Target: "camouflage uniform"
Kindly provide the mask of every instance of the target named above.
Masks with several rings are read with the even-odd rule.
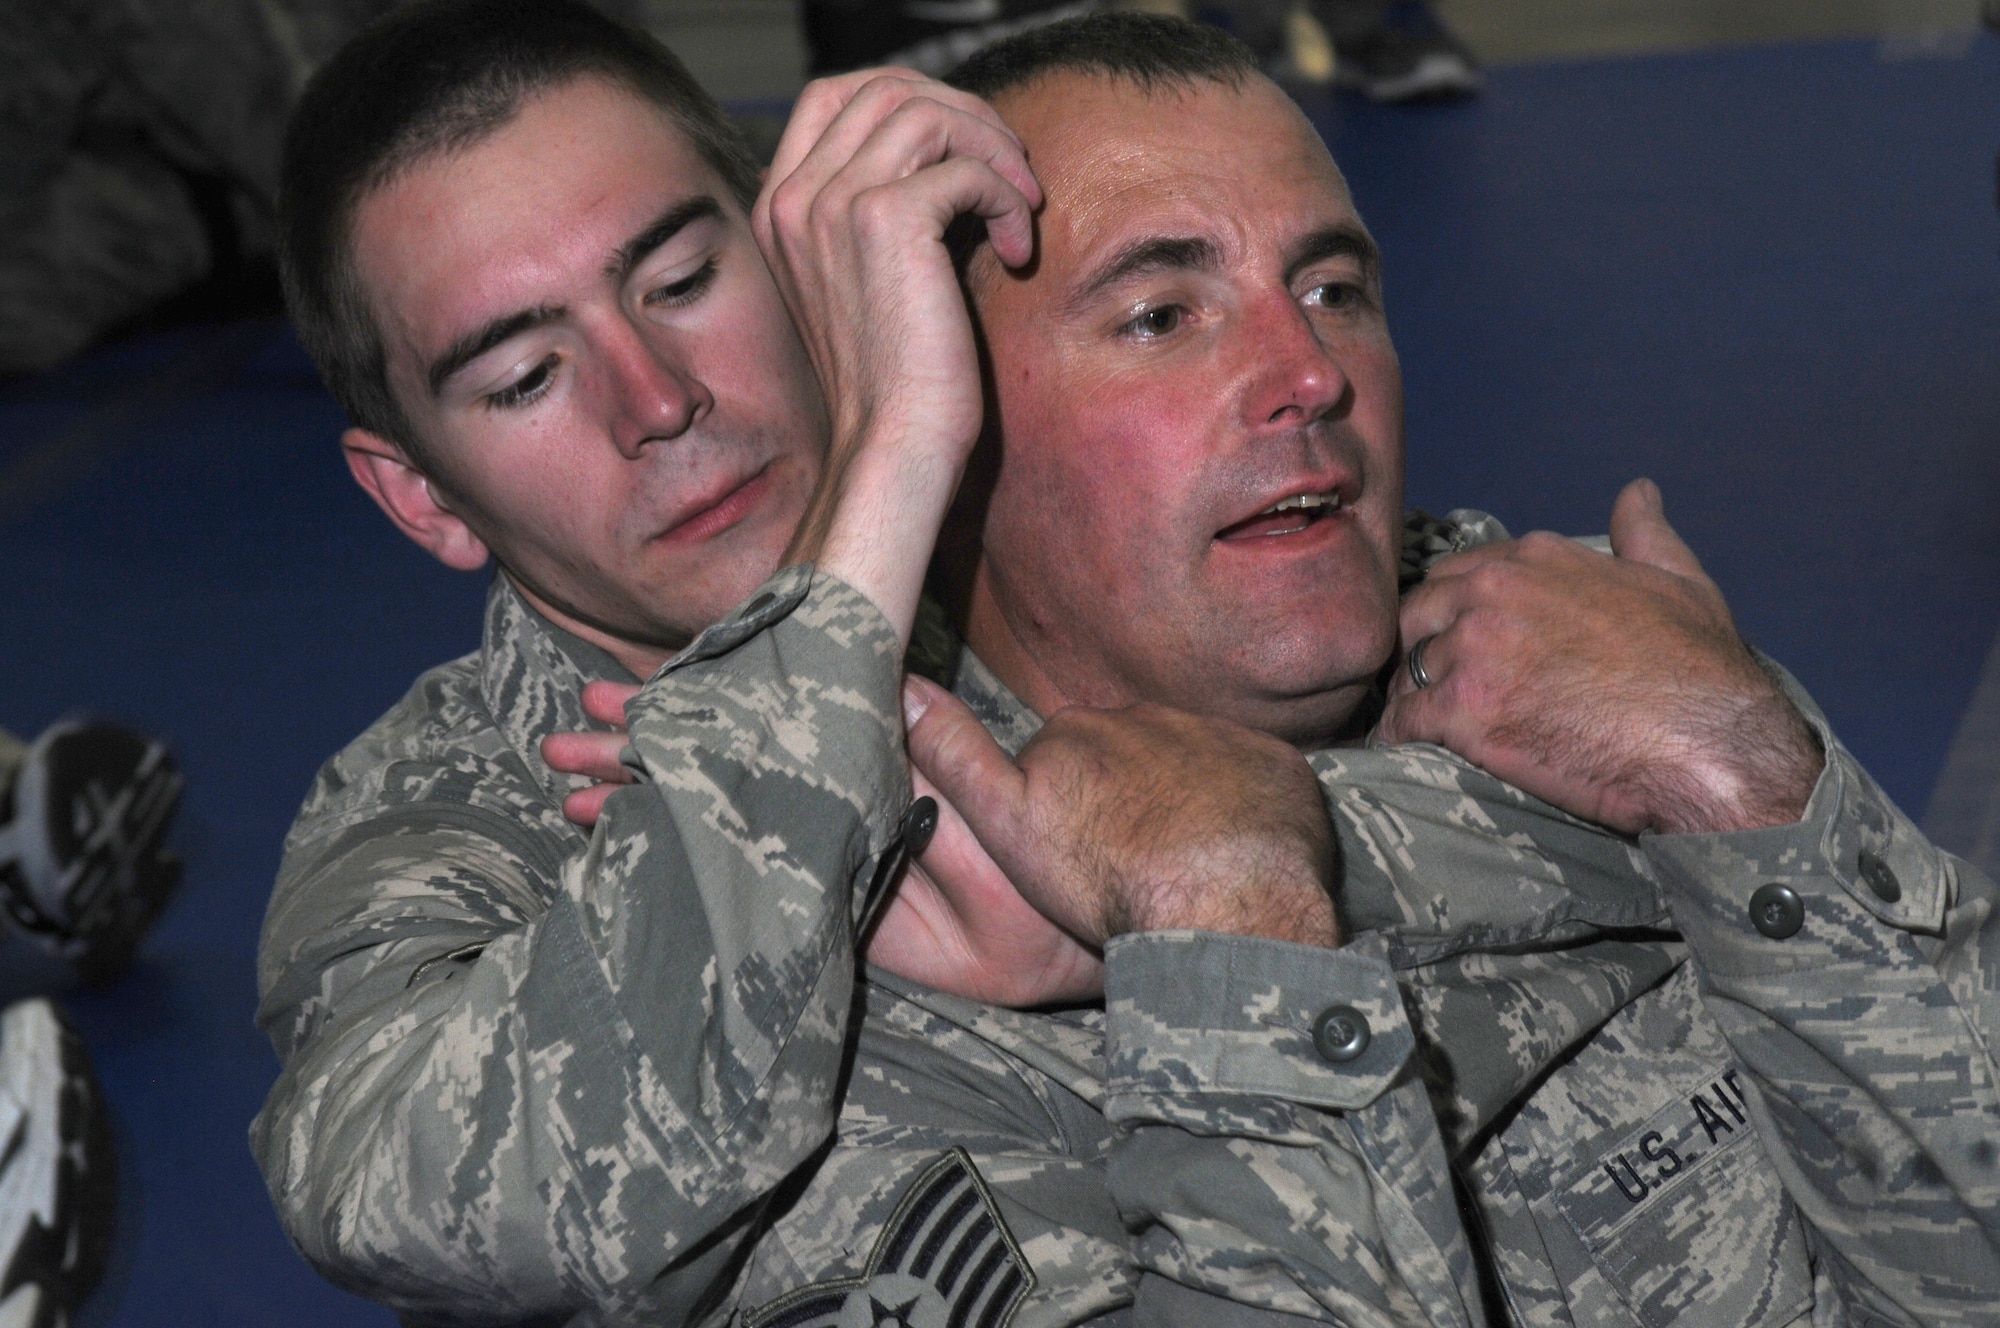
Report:
[[[787,569],[663,670],[628,708],[636,785],[614,794],[589,841],[560,816],[570,781],[539,762],[540,736],[582,726],[580,684],[623,671],[495,585],[482,652],[436,671],[322,773],[292,834],[263,939],[261,1019],[285,1065],[252,1139],[287,1230],[325,1274],[422,1322],[850,1324],[1411,1324],[1736,1325],[1989,1322],[2000,1284],[2000,1114],[1988,1046],[1997,1012],[1993,884],[1926,845],[1824,730],[1829,764],[1800,827],[1626,842],[1575,820],[1430,747],[1316,753],[1344,851],[1347,945],[1337,951],[1187,931],[1123,936],[1107,947],[1104,1007],[1024,1013],[958,1000],[871,969],[859,982],[854,936],[900,863],[905,805],[894,632],[851,587],[803,567]],[[1018,751],[1038,722],[974,657],[960,653],[951,680],[1006,746]],[[1744,901],[1770,881],[1803,897],[1801,929],[1780,941],[1751,930]]]

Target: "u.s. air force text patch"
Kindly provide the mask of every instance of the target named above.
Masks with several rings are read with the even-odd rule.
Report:
[[[955,1147],[925,1169],[908,1188],[881,1233],[863,1275],[800,1288],[757,1310],[745,1320],[746,1328],[1005,1328],[1034,1283],[1034,1276],[965,1150]]]

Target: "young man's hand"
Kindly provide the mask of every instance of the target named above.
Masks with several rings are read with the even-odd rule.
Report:
[[[1721,593],[1667,522],[1656,485],[1639,479],[1619,494],[1610,523],[1613,558],[1547,533],[1474,549],[1443,561],[1404,601],[1400,623],[1405,665],[1394,672],[1377,742],[1435,742],[1562,809],[1626,833],[1728,831],[1792,823],[1800,817],[1824,763],[1813,732],[1740,638]],[[1421,642],[1426,688],[1417,688],[1406,658]]]
[[[919,773],[912,773],[917,794],[933,796],[940,805],[939,824],[926,851],[910,866],[865,942],[868,961],[941,991],[994,1004],[1024,1006],[1089,999],[1102,993],[1102,963],[1097,951],[1075,940],[1027,903],[984,852],[950,802]],[[598,681],[583,690],[584,711],[595,721],[616,726],[613,732],[585,731],[552,734],[542,741],[542,755],[552,769],[598,781],[566,797],[564,815],[586,829],[594,827],[609,796],[635,779],[619,758],[628,741],[624,708],[638,686]]]
[[[907,70],[885,68],[816,81],[801,94],[753,211],[753,228],[814,365],[833,428],[821,484],[784,560],[815,562],[870,596],[907,641],[937,531],[982,427],[983,381],[970,317],[944,236],[962,214],[981,218],[1000,261],[1019,266],[1033,255],[1033,213],[1042,198],[1018,138],[983,101]]]
[[[559,772],[582,776],[598,782],[568,795],[563,803],[564,816],[585,829],[595,826],[606,800],[619,788],[635,781],[633,773],[622,765],[620,757],[627,743],[625,704],[640,691],[639,685],[595,680],[584,687],[581,702],[588,718],[616,727],[614,732],[579,731],[550,734],[541,741],[541,753],[547,765]]]

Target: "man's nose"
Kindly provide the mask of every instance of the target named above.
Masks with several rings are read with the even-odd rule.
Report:
[[[628,459],[637,459],[648,443],[669,440],[684,434],[713,407],[714,399],[679,347],[665,338],[647,336],[638,329],[624,329],[606,348],[609,378],[609,421],[612,438],[620,453]]]
[[[1244,400],[1245,424],[1255,429],[1270,426],[1297,427],[1343,411],[1348,405],[1352,386],[1337,352],[1289,292],[1274,293],[1248,306],[1238,352],[1244,356],[1247,390]]]

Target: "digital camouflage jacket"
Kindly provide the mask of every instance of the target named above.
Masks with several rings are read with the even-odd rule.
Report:
[[[960,1001],[858,965],[855,935],[899,863],[909,784],[900,749],[896,636],[871,603],[836,579],[794,566],[668,664],[628,708],[635,785],[616,794],[588,840],[559,811],[571,783],[538,760],[544,734],[582,727],[581,683],[622,671],[495,583],[481,652],[439,669],[321,773],[291,835],[261,947],[261,1018],[284,1067],[251,1136],[279,1212],[299,1249],[332,1280],[427,1324],[1057,1325],[1522,1324],[1586,1327],[1992,1323],[2000,1278],[2000,1110],[1989,1040],[2000,1022],[2000,934],[1993,883],[1925,843],[1804,705],[1829,752],[1802,824],[1744,834],[1620,839],[1561,814],[1433,747],[1338,750],[1314,754],[1344,853],[1341,950],[1186,932],[1123,936],[1109,946],[1103,1008],[1025,1013]],[[951,681],[1015,751],[1038,722],[974,657],[961,653]]]

